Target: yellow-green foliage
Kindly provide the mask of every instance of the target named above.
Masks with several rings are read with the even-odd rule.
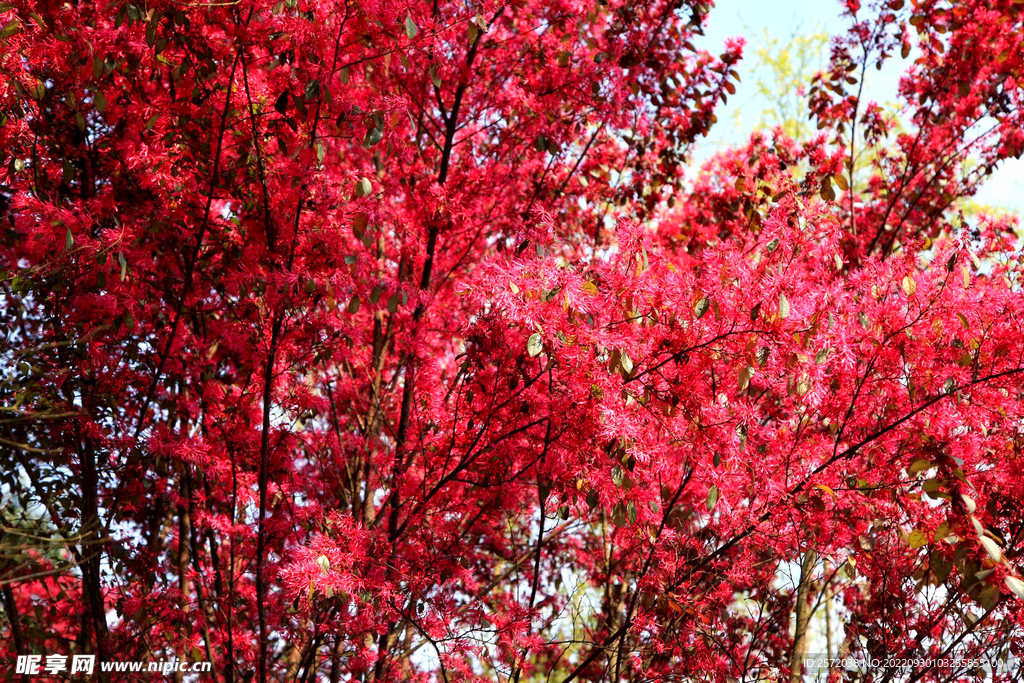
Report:
[[[760,125],[769,127],[782,126],[787,135],[795,139],[806,139],[814,132],[807,119],[806,97],[803,93],[815,72],[827,65],[829,38],[828,33],[817,29],[807,34],[794,33],[788,39],[771,37],[766,29],[762,39],[757,43],[753,52],[756,81],[758,94],[764,98],[766,105],[761,114]]]

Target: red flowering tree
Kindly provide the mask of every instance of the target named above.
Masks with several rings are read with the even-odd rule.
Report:
[[[3,654],[90,654],[109,660],[209,660],[222,681],[646,681],[794,676],[816,650],[860,656],[931,657],[1020,654],[1022,630],[1024,303],[1014,218],[964,213],[965,202],[999,161],[1021,153],[1022,6],[1011,1],[847,4],[851,26],[808,94],[817,136],[801,143],[764,131],[686,177],[687,156],[736,85],[739,42],[716,57],[693,47],[709,4],[669,1],[423,3],[320,0],[84,4],[15,0],[0,6],[0,253],[3,539],[0,572]],[[860,99],[866,69],[913,52],[894,112]],[[926,662],[903,674],[905,680],[945,680],[963,670]],[[815,619],[824,612],[834,633],[817,645]]]

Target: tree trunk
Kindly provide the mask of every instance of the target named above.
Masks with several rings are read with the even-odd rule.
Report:
[[[802,679],[803,663],[807,655],[809,642],[808,633],[808,626],[812,613],[811,594],[813,590],[812,579],[817,558],[815,551],[810,549],[805,552],[801,566],[800,578],[797,588],[795,611],[795,628],[793,640],[793,647],[790,659],[791,675],[791,683],[799,683]]]

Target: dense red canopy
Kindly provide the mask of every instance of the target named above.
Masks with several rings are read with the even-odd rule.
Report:
[[[765,130],[689,172],[688,157],[736,86],[741,41],[715,56],[693,48],[710,4],[657,0],[427,2],[338,0],[105,3],[12,0],[0,6],[0,398],[0,492],[4,497],[0,655],[94,653],[102,660],[211,660],[217,681],[589,681],[748,680],[759,670],[784,675],[814,651],[900,657],[1021,653],[1022,629],[1024,304],[1016,218],[970,210],[968,199],[999,162],[1024,150],[1020,84],[1024,6],[1011,1],[847,3],[850,33],[833,41],[831,61],[808,91],[816,137],[799,141]],[[907,68],[892,108],[861,100],[865,72],[902,57]],[[945,681],[957,670],[921,665],[903,680]],[[815,635],[826,612],[832,637]]]

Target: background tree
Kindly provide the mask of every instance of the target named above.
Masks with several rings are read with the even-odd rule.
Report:
[[[771,127],[781,126],[787,137],[801,141],[807,140],[815,131],[808,121],[806,95],[810,81],[828,62],[830,35],[816,25],[811,31],[804,31],[803,27],[797,27],[788,38],[774,37],[765,29],[753,50],[750,58],[756,83],[756,95],[763,99],[765,104],[760,116],[759,125]]]

